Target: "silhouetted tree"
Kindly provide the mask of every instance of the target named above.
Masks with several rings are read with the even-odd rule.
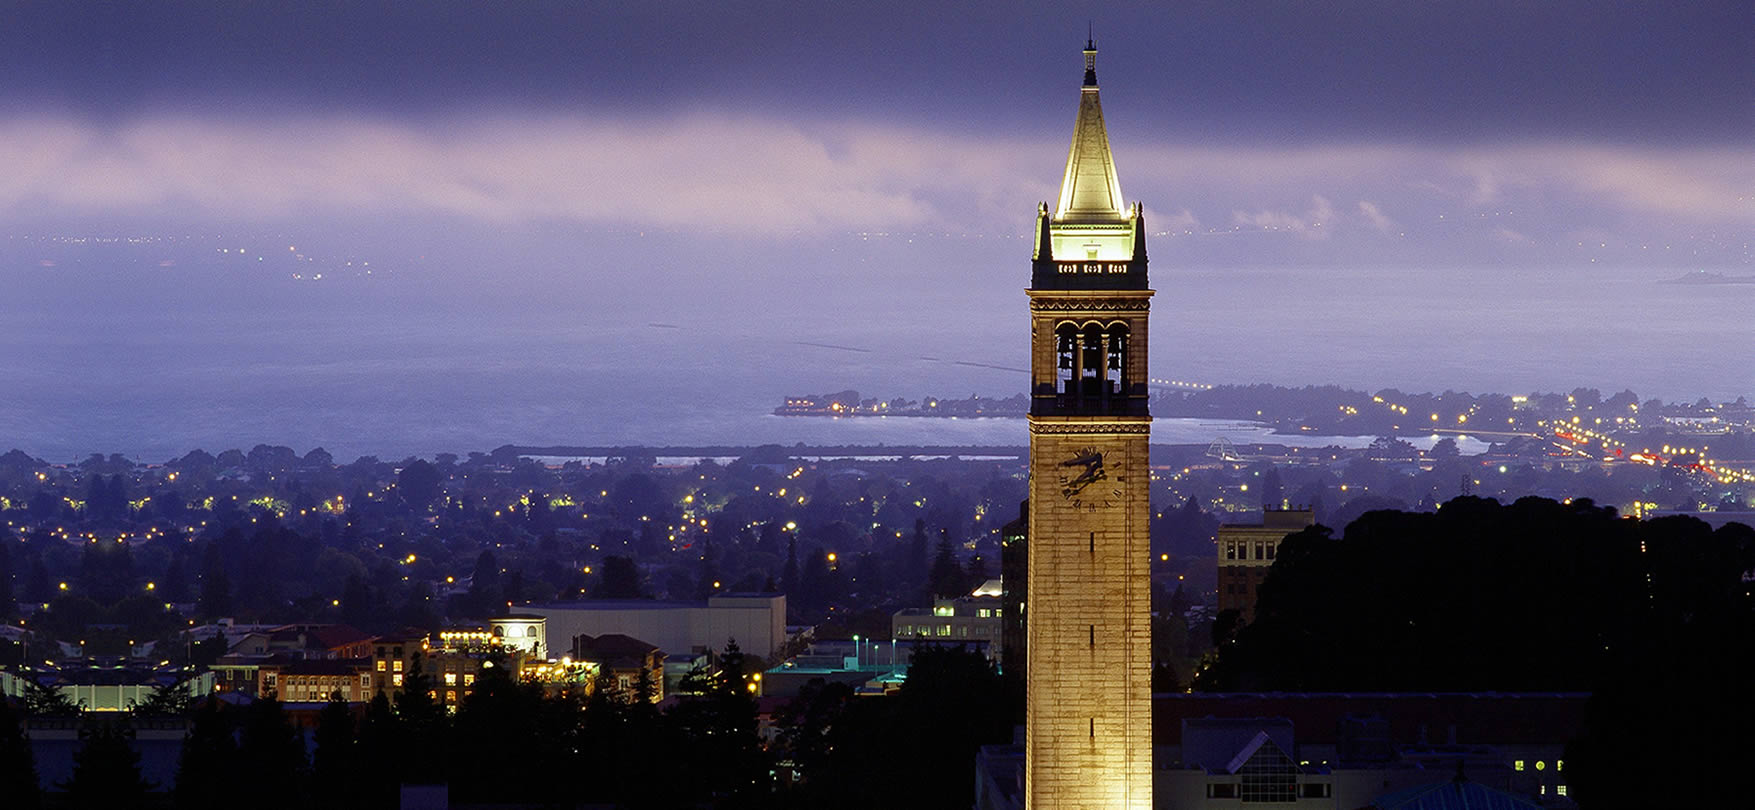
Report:
[[[225,705],[215,698],[209,697],[190,716],[190,729],[184,739],[179,760],[174,792],[176,806],[182,810],[214,810],[231,806],[237,799],[238,755],[232,722]]]
[[[352,711],[336,692],[321,711],[314,737],[316,747],[313,753],[311,787],[312,800],[316,806],[337,808],[346,806],[353,800],[357,786],[357,770],[359,762]]]
[[[243,772],[248,774],[256,806],[275,808],[301,807],[307,762],[302,737],[289,722],[280,702],[272,694],[260,697],[244,709],[240,733],[238,761]]]
[[[402,468],[397,477],[397,491],[408,505],[418,513],[423,513],[441,491],[442,478],[436,467],[431,463],[422,459],[418,459]]]
[[[139,766],[140,757],[131,744],[132,731],[121,724],[105,724],[81,731],[82,745],[73,755],[73,769],[70,779],[62,784],[68,805],[83,810],[135,810],[146,806],[147,794],[154,786],[142,778]]]
[[[24,733],[22,717],[13,710],[9,701],[0,699],[0,796],[4,796],[7,806],[19,810],[36,810],[40,805],[40,788],[31,745]]]
[[[941,529],[941,537],[932,565],[928,582],[928,597],[949,598],[964,595],[963,580],[963,573],[957,562],[948,534]]]
[[[631,558],[618,555],[610,555],[604,558],[602,565],[603,569],[598,586],[590,595],[597,599],[634,599],[643,598],[644,594],[640,585],[640,577],[638,569]]]

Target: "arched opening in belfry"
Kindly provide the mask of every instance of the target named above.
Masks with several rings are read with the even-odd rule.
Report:
[[[1127,387],[1127,353],[1129,349],[1129,331],[1125,322],[1118,321],[1105,324],[1096,322],[1077,323],[1066,321],[1056,327],[1057,359],[1057,393],[1082,400],[1102,401],[1125,394]]]

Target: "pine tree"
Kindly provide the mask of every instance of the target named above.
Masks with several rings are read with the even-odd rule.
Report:
[[[405,781],[432,785],[445,782],[444,755],[446,748],[447,717],[434,698],[432,678],[424,672],[421,656],[417,655],[412,662],[396,701],[396,711],[405,733]]]
[[[786,561],[783,566],[779,585],[782,592],[796,599],[799,594],[799,569],[797,553],[797,542],[795,536],[789,536],[788,540]]]
[[[231,805],[237,800],[234,792],[238,758],[232,723],[224,704],[210,696],[190,717],[190,729],[183,742],[174,789],[175,804],[181,810],[217,810]]]
[[[407,749],[405,727],[393,710],[390,699],[383,691],[378,691],[368,705],[358,732],[356,747],[359,759],[361,780],[354,797],[354,806],[360,808],[376,808],[393,806],[398,800],[398,788],[406,771]]]
[[[292,808],[301,806],[306,760],[302,735],[290,724],[280,702],[272,694],[259,698],[245,710],[240,734],[239,761],[242,771],[249,775],[255,807]]]
[[[964,591],[962,587],[963,573],[957,562],[947,533],[941,530],[941,537],[928,579],[928,596],[936,598],[949,598],[963,595]]]
[[[40,788],[32,748],[23,728],[23,718],[13,711],[10,702],[0,698],[0,796],[4,796],[7,807],[17,810],[36,810],[40,805]]]
[[[333,694],[319,715],[315,738],[316,748],[313,755],[312,790],[315,805],[322,807],[343,807],[353,796],[356,780],[356,764],[359,752],[355,740],[354,720],[350,708],[338,692]]]
[[[224,568],[217,542],[209,542],[204,552],[197,611],[199,615],[210,618],[226,616],[232,611],[232,600],[231,587]]]
[[[73,769],[70,779],[60,785],[66,790],[68,806],[82,810],[137,810],[145,807],[147,794],[154,786],[142,778],[139,766],[140,757],[131,744],[132,730],[123,726],[106,724],[82,732],[82,745],[73,758]]]

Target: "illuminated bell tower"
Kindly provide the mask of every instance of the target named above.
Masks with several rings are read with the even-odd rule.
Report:
[[[1146,344],[1149,290],[1142,207],[1124,203],[1107,139],[1096,81],[1094,43],[1087,42],[1077,122],[1056,207],[1039,206],[1030,301],[1032,348],[1031,370],[1029,543],[1027,587],[1027,686],[1025,806],[1028,810],[1149,810],[1152,805],[1152,736],[1150,679],[1149,484]]]

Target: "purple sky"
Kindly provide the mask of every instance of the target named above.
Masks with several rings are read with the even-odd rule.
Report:
[[[533,227],[658,229],[768,242],[799,233],[910,231],[1012,235],[1027,232],[1035,201],[1053,198],[1075,109],[1082,33],[1093,20],[1103,52],[1098,67],[1125,194],[1141,201],[1179,260],[1209,264],[1343,264],[1610,263],[1743,268],[1755,263],[1755,16],[1746,2],[1290,2],[880,4],[436,2],[10,3],[1,26],[0,213],[18,225],[53,231],[274,227],[301,233],[346,224],[369,243],[369,222],[403,235],[458,228],[505,234]]]

